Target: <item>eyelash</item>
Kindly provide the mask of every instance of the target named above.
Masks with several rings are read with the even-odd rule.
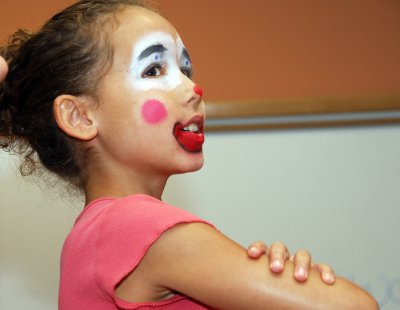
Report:
[[[192,79],[193,75],[193,71],[192,67],[181,67],[180,69],[182,73],[188,77],[190,79]]]
[[[154,78],[164,73],[165,66],[161,63],[153,63],[145,69],[142,75],[142,78]],[[180,70],[182,73],[190,79],[192,79],[193,75],[193,68],[190,66],[184,66],[186,67],[181,67]],[[153,70],[157,70],[161,72],[156,72],[156,74],[150,74],[151,70],[152,72]]]
[[[154,63],[145,69],[142,75],[143,78],[147,77],[152,78],[156,77],[162,74],[164,69],[164,68],[163,64],[159,63]],[[153,75],[149,73],[151,72],[149,71],[156,70],[157,70],[157,68],[160,72],[160,74]]]

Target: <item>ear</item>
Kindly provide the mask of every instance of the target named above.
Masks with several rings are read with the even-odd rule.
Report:
[[[92,111],[94,103],[86,97],[79,97],[68,95],[59,95],[54,101],[53,108],[55,119],[59,127],[68,135],[77,139],[86,141],[94,139],[97,135],[97,128]]]

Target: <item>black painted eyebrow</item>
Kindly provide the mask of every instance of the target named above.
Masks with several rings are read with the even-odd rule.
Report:
[[[168,49],[161,44],[156,44],[151,46],[150,46],[147,48],[139,55],[138,59],[141,60],[151,55],[151,54],[158,53],[162,53],[166,51]]]
[[[184,48],[183,47],[182,54],[188,61],[189,59],[189,62],[191,62],[190,57],[186,49]]]

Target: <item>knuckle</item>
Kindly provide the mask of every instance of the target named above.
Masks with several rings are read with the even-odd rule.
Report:
[[[261,247],[261,242],[259,241],[254,241],[256,242],[252,242],[249,246],[250,247]]]
[[[296,259],[301,259],[310,260],[311,258],[311,257],[310,253],[306,250],[305,250],[302,249],[297,251],[295,257],[296,255]]]
[[[320,264],[322,265],[322,269],[326,272],[333,273],[333,271],[331,267],[329,265],[325,264]]]
[[[275,250],[285,252],[287,250],[286,245],[282,242],[278,241],[280,242],[276,242],[272,244],[271,248],[273,248]]]

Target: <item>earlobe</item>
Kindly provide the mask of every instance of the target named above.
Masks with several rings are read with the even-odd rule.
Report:
[[[79,97],[68,95],[59,95],[54,101],[53,107],[55,119],[59,127],[68,135],[77,139],[86,141],[94,139],[97,134],[97,127],[90,109],[92,106],[86,97]]]

